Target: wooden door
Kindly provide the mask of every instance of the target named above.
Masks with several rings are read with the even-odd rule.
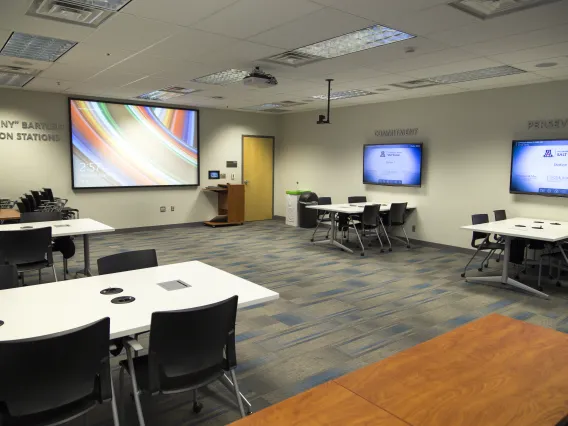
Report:
[[[245,221],[253,221],[268,220],[273,218],[273,182],[274,172],[273,168],[274,160],[274,137],[247,136],[243,136],[243,182],[245,185]]]

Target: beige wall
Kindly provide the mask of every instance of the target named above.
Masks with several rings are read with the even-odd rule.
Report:
[[[103,222],[117,228],[122,228],[202,221],[209,219],[216,214],[216,199],[214,195],[205,193],[199,188],[165,189],[140,189],[71,191],[70,150],[68,131],[68,113],[67,98],[63,95],[18,90],[0,89],[0,123],[4,120],[43,122],[65,124],[63,131],[33,131],[39,133],[57,133],[62,139],[58,142],[0,140],[0,197],[14,199],[31,190],[42,187],[51,187],[57,196],[70,199],[68,204],[81,210],[81,217],[89,217]],[[219,170],[236,175],[234,183],[241,183],[241,138],[242,134],[261,135],[275,135],[277,117],[268,115],[207,109],[200,111],[201,187],[224,181],[208,181],[207,170]],[[226,160],[238,160],[239,169],[225,169]],[[167,213],[160,213],[159,206],[167,206]],[[170,206],[175,206],[175,212],[170,212]],[[15,133],[28,131],[19,129]],[[8,130],[0,128],[0,133]]]
[[[468,224],[472,213],[491,213],[496,209],[505,208],[510,217],[524,216],[562,220],[568,220],[568,199],[508,194],[511,142],[515,138],[543,138],[568,137],[568,128],[563,130],[527,131],[527,121],[537,119],[568,118],[568,81],[490,90],[445,96],[333,109],[331,115],[332,125],[316,125],[318,111],[283,116],[281,123],[281,136],[277,143],[275,197],[275,215],[285,215],[285,189],[296,188],[296,181],[303,188],[311,189],[321,196],[331,196],[335,203],[346,202],[347,196],[366,194],[370,200],[383,202],[406,201],[417,205],[418,209],[410,220],[408,231],[414,223],[417,231],[410,234],[411,238],[464,247],[469,246],[471,235],[459,229],[460,225]],[[366,143],[385,143],[422,141],[425,145],[423,188],[398,188],[362,185],[362,146]],[[415,127],[420,129],[417,137],[378,138],[374,136],[374,130]]]

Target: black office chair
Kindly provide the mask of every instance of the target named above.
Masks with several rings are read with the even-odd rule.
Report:
[[[495,210],[494,213],[495,221],[502,221],[507,219],[506,211],[504,210]]]
[[[367,197],[365,196],[351,196],[349,197],[348,198],[348,203],[362,203],[367,202]]]
[[[22,201],[17,201],[16,204],[17,208],[20,213],[23,213],[27,211],[25,205]]]
[[[54,275],[55,281],[57,281],[57,276],[53,260],[52,247],[52,231],[51,227],[43,227],[45,228],[27,229],[8,231],[0,231],[0,263],[17,265],[18,272],[22,278],[22,284],[25,284],[24,279],[24,273],[31,271],[38,271],[39,277],[39,281],[41,284],[41,270],[47,268],[51,268]]]
[[[0,265],[0,290],[9,289],[19,287],[17,268],[13,265]]]
[[[114,422],[115,426],[119,425],[117,406],[114,397],[109,358],[109,338],[110,318],[105,318],[86,326],[61,334],[22,340],[0,342],[0,403],[0,424],[8,426],[38,426],[59,425],[85,414],[104,402],[111,402]]]
[[[79,218],[79,210],[71,207],[66,207],[68,200],[63,198],[55,197],[51,188],[43,188],[43,192],[45,193],[48,200],[54,202],[58,204],[60,210],[66,218],[72,219],[73,218]]]
[[[146,250],[130,251],[107,256],[97,260],[99,275],[103,275],[142,269],[154,267],[158,266],[156,250],[152,249]]]
[[[24,205],[24,211],[29,212],[33,212],[33,208],[29,200],[24,196],[23,195],[20,199],[22,204]],[[19,211],[22,212],[22,210]]]
[[[392,203],[389,211],[387,217],[387,226],[389,226],[391,230],[396,227],[400,227],[402,229],[405,236],[405,241],[401,238],[396,236],[391,237],[405,244],[408,249],[412,248],[411,247],[410,242],[408,236],[404,227],[406,218],[406,212],[408,203]]]
[[[366,205],[362,214],[360,222],[352,224],[359,238],[359,231],[361,234],[361,238],[359,239],[362,249],[361,255],[364,256],[364,245],[361,239],[369,241],[368,245],[371,246],[371,243],[368,234],[369,231],[374,231],[381,246],[381,253],[384,253],[384,246],[379,233],[379,228],[381,224],[380,219],[380,204],[374,205]]]
[[[53,240],[53,251],[62,253],[63,259],[64,280],[66,280],[69,272],[68,267],[68,260],[75,255],[76,249],[73,238],[69,236],[58,237]],[[63,220],[63,216],[61,212],[57,211],[41,211],[39,212],[23,213],[20,218],[20,223],[25,223],[42,222]]]
[[[136,340],[125,339],[127,361],[120,362],[120,389],[121,401],[123,396],[124,370],[131,374],[134,398],[140,426],[145,424],[139,394],[171,394],[193,390],[193,412],[198,413],[203,409],[197,398],[197,390],[219,380],[234,392],[241,416],[245,417],[245,413],[235,372],[237,364],[235,341],[235,328],[238,300],[237,295],[221,302],[194,309],[166,312],[156,312],[152,314],[148,355],[134,358],[131,352],[140,346]],[[231,376],[230,382],[224,372],[229,372]]]
[[[476,251],[471,258],[465,267],[461,276],[465,278],[466,276],[467,269],[473,260],[480,251],[488,251],[488,253],[481,263],[480,267],[478,269],[479,273],[483,271],[483,266],[492,254],[497,250],[504,250],[505,245],[502,243],[493,242],[489,241],[491,234],[474,231],[472,235],[471,247],[476,248]],[[489,218],[487,214],[474,214],[472,217],[472,225],[477,225],[487,223],[489,222]]]
[[[30,207],[29,211],[32,212],[37,211],[38,209],[38,207],[34,197],[30,194],[24,194],[24,196],[28,201]]]
[[[316,233],[319,228],[320,224],[325,223],[331,223],[331,215],[336,213],[331,213],[323,210],[321,211],[318,210],[317,224],[312,236],[311,242],[314,242]],[[318,197],[318,205],[331,205],[332,203],[331,197]],[[331,226],[327,232],[326,239],[328,238],[331,230]]]

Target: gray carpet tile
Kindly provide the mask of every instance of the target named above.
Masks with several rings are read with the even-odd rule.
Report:
[[[312,231],[289,227],[278,221],[265,221],[227,228],[195,227],[93,236],[91,240],[93,268],[96,272],[96,259],[106,255],[129,250],[153,248],[157,250],[160,264],[199,260],[279,292],[281,300],[239,311],[237,328],[238,374],[242,390],[251,401],[256,411],[324,382],[387,357],[493,312],[546,327],[568,332],[568,289],[555,287],[551,282],[545,288],[553,297],[549,301],[496,286],[467,283],[459,276],[469,256],[458,251],[418,246],[408,250],[402,245],[395,244],[393,253],[381,253],[377,247],[370,248],[365,256],[347,254],[329,246],[314,246],[309,243]],[[221,385],[214,385],[200,392],[205,409],[198,415],[192,414],[191,393],[143,399],[147,424],[164,426],[223,425],[238,419],[238,412],[232,396]],[[99,426],[111,425],[110,406],[102,406],[90,413],[87,424]],[[132,400],[127,396],[124,409],[128,425],[137,425]],[[76,238],[78,253],[70,263],[72,272],[80,269],[82,261],[81,238]],[[490,269],[482,274],[499,274],[499,264],[491,260]],[[535,269],[523,281],[534,284]],[[26,283],[37,281],[37,274],[27,274]],[[477,264],[471,267],[470,275],[479,275]],[[59,276],[62,276],[60,257],[56,255]],[[44,274],[45,281],[53,278],[47,269]],[[83,425],[78,419],[72,425]]]

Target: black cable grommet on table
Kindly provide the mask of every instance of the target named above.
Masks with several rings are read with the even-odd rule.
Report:
[[[135,298],[131,296],[120,296],[111,300],[111,303],[116,304],[124,304],[131,303],[136,300],[135,299]]]
[[[105,295],[111,295],[118,294],[123,292],[123,289],[119,288],[106,288],[108,289],[103,289],[100,293],[100,294]]]
[[[4,325],[4,321],[0,320],[0,326]]]

